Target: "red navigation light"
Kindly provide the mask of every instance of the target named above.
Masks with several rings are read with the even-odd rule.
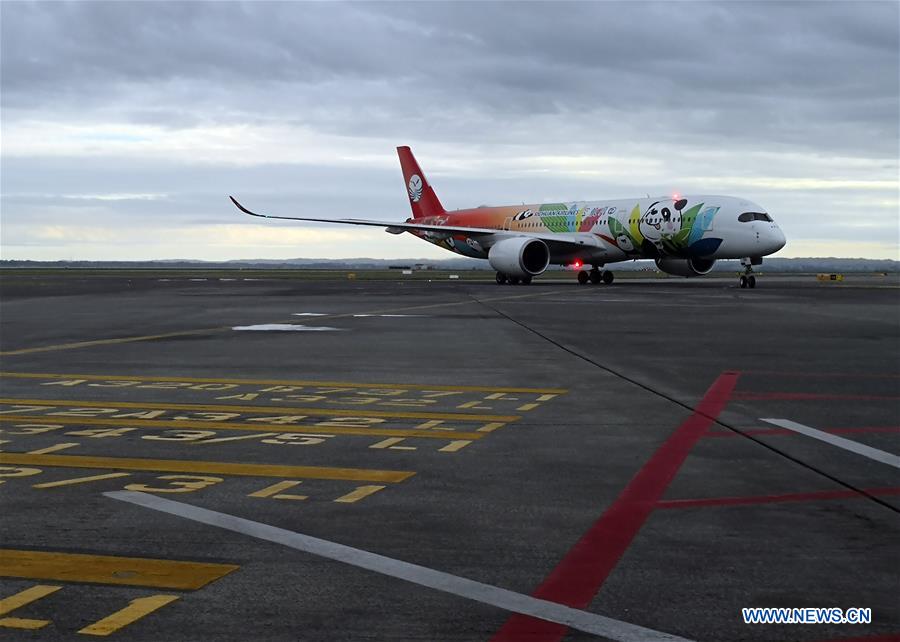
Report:
[[[679,193],[675,192],[673,195],[673,200],[677,201],[678,199],[679,201],[680,197]]]
[[[573,263],[573,267],[577,269],[581,268],[583,264],[581,261],[576,259]]]

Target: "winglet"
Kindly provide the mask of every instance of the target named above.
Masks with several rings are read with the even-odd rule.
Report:
[[[249,210],[240,204],[233,196],[229,196],[230,199],[238,209],[247,214],[253,216],[259,217],[268,218],[268,216],[256,213]]]

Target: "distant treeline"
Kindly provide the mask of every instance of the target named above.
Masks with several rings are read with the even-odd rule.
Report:
[[[469,259],[430,260],[426,259],[401,259],[385,260],[368,258],[327,260],[298,258],[282,260],[239,260],[219,262],[184,260],[138,261],[52,261],[0,260],[0,268],[48,268],[63,269],[67,268],[166,269],[314,269],[355,270],[374,269],[381,270],[407,268],[423,266],[438,270],[491,270],[486,261]],[[891,260],[852,258],[811,257],[807,258],[766,258],[761,271],[778,272],[847,272],[900,272],[900,261]],[[652,271],[656,269],[652,261],[643,260],[610,264],[613,270],[637,270]],[[739,269],[739,262],[735,260],[719,260],[715,267],[715,271],[734,271]]]

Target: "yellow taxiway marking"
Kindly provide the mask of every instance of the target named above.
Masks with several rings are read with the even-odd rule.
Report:
[[[131,473],[109,473],[107,474],[95,475],[58,481],[35,484],[31,487],[39,489],[45,489],[91,482],[129,476]],[[35,454],[34,452],[29,454]]]
[[[0,627],[21,629],[30,630],[34,630],[42,628],[51,622],[47,620],[25,619],[23,618],[9,617],[7,618],[0,618]]]
[[[282,494],[282,491],[292,488],[302,483],[301,481],[296,481],[286,480],[274,484],[255,492],[249,494],[248,497],[265,498],[272,497],[276,499],[303,500],[308,499],[307,495]]]
[[[37,585],[24,590],[9,597],[0,600],[0,617],[49,595],[61,589],[60,586]],[[0,619],[0,627],[32,630],[41,628],[50,623],[46,620],[37,620],[9,617]]]
[[[0,452],[0,464],[102,469],[181,473],[200,473],[263,477],[298,478],[361,481],[388,482],[392,483],[404,481],[416,473],[411,471],[401,471],[309,466],[275,465],[184,460],[139,459],[111,457],[59,455],[37,455],[25,453]]]
[[[361,486],[349,493],[342,496],[334,501],[340,503],[354,503],[379,491],[385,488],[385,486],[373,485],[368,486]]]
[[[0,549],[0,577],[146,587],[180,590],[196,590],[238,569],[238,565],[148,558],[142,558],[11,549]],[[44,587],[56,590],[60,587]],[[0,605],[0,614],[4,613]]]
[[[59,344],[5,351],[0,352],[0,356],[7,356],[73,349],[102,345],[108,345],[140,341],[159,339],[220,331],[226,328],[209,328],[205,329],[198,329],[158,334],[95,340]]]
[[[297,414],[332,417],[361,417],[431,419],[448,419],[458,421],[512,422],[521,418],[515,415],[480,415],[464,413],[451,413],[421,412],[337,409],[309,407],[223,405],[172,403],[101,401],[93,401],[57,399],[38,399],[0,398],[0,404],[79,407],[92,408],[109,408],[179,410],[201,412],[224,412],[282,414]]]
[[[522,405],[517,408],[518,411],[528,411],[532,410],[537,407],[538,407],[539,404],[535,403],[527,403]]]
[[[456,452],[473,442],[470,440],[454,440],[449,444],[439,449],[439,452]]]
[[[478,429],[478,431],[483,433],[488,432],[492,432],[500,428],[506,424],[502,423],[489,423],[484,426]],[[454,436],[462,436],[462,433],[454,433]],[[0,418],[0,421],[2,421],[2,418]]]
[[[330,381],[229,378],[169,377],[150,376],[114,375],[6,372],[0,372],[0,377],[24,379],[82,379],[90,381],[135,381],[197,383],[220,383],[241,385],[339,387],[366,389],[403,389],[448,391],[505,393],[510,392],[545,394],[565,394],[567,389],[478,386],[378,383]]]
[[[80,445],[77,443],[60,443],[48,447],[36,450],[30,451],[29,450],[29,454],[48,454],[59,451],[74,447]]]
[[[328,426],[255,423],[217,422],[210,421],[174,420],[109,419],[88,417],[77,418],[41,415],[0,415],[0,423],[47,423],[65,425],[87,425],[148,428],[232,430],[238,430],[286,433],[297,433],[324,432],[328,434],[397,437],[418,437],[434,439],[446,439],[450,436],[468,439],[478,439],[483,437],[484,428],[477,429],[481,432],[469,432],[446,430],[441,432],[417,429],[393,429],[326,425]],[[490,423],[485,425],[501,427],[505,423]]]
[[[230,331],[232,325],[207,328],[183,330],[159,334],[81,341],[4,351],[0,351],[0,356],[11,356],[43,352],[75,349],[103,345],[110,345],[176,337]],[[480,303],[526,298],[534,298],[553,295],[562,292],[556,289],[552,291],[500,297],[493,297],[480,300],[470,297],[464,300],[434,304],[429,304],[387,309],[324,315],[316,318],[319,320],[353,317],[356,314],[379,314],[396,313],[411,310],[421,310],[463,305],[482,304]],[[297,318],[292,318],[284,323],[295,323]]]
[[[388,438],[369,446],[370,449],[383,449],[388,448],[403,441],[403,438]]]
[[[124,608],[90,625],[79,630],[77,633],[98,636],[107,636],[157,610],[170,603],[179,599],[179,595],[155,595],[146,597],[134,599]]]

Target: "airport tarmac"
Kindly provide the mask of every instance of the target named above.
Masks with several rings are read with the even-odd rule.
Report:
[[[183,278],[68,278],[57,273],[29,287],[4,275],[0,321],[0,634],[4,639],[223,640],[674,640],[896,640],[900,634],[900,288],[896,275],[823,283],[812,277],[767,277],[756,290],[738,290],[735,278],[620,280],[610,286],[580,286],[561,277],[523,287],[447,280],[398,281]],[[871,624],[744,625],[742,607],[871,607]]]

